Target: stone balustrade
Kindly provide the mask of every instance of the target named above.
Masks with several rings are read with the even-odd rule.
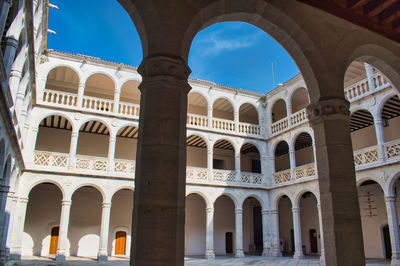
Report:
[[[379,161],[379,157],[378,152],[379,154],[378,147],[379,146],[372,146],[374,147],[369,147],[355,151],[353,152],[355,167],[362,166],[377,162]]]
[[[316,176],[315,162],[308,164],[297,167],[294,170],[295,179],[299,179],[309,177]]]
[[[366,78],[345,88],[344,91],[346,99],[351,102],[358,100],[374,92],[374,91],[378,91],[390,86],[390,84],[381,73],[376,73],[373,75],[374,85],[375,87],[373,92],[371,89],[368,83],[368,79]]]
[[[384,148],[386,155],[387,160],[399,160],[400,158],[400,138],[399,140],[395,140],[384,144]]]
[[[291,181],[291,170],[289,169],[287,170],[285,170],[274,173],[274,176],[275,184],[279,184]]]

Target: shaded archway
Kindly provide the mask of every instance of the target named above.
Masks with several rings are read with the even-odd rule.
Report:
[[[113,80],[108,76],[104,74],[98,73],[91,75],[86,81],[85,85],[84,94],[86,96],[106,99],[110,100],[114,100],[114,95],[115,85]]]
[[[193,193],[186,196],[185,210],[185,256],[197,256],[204,255],[206,250],[206,203],[204,199],[199,194]]]
[[[72,198],[72,202],[70,212],[69,228],[68,233],[68,238],[70,242],[70,254],[74,256],[78,256],[96,258],[98,254],[100,237],[101,215],[103,198],[101,194],[96,188],[88,186],[80,188],[73,193]]]
[[[314,162],[313,139],[310,135],[310,134],[303,132],[297,136],[294,144],[295,148],[295,153],[296,167],[299,166],[309,164]]]
[[[122,128],[117,132],[116,139],[115,154],[114,158],[116,159],[131,160],[135,160],[136,158],[137,139],[138,137],[138,129],[136,126],[130,125]]]
[[[245,123],[254,124],[258,125],[259,123],[258,113],[256,108],[251,104],[247,103],[243,104],[242,104],[239,109],[239,122]]]
[[[124,83],[121,88],[120,101],[122,103],[129,103],[139,105],[140,103],[140,98],[141,94],[139,89],[138,88],[140,81],[132,80],[131,80]]]
[[[132,219],[131,210],[133,210],[133,191],[129,189],[121,189],[114,194],[112,198],[112,203],[111,208],[109,228],[108,247],[108,254],[115,256],[126,256],[130,255],[131,245],[132,229],[131,231]],[[123,234],[117,232],[125,232],[125,239]]]
[[[376,182],[372,180],[367,180],[359,184],[358,189],[358,193],[360,208],[360,213],[362,225],[365,253],[366,258],[391,258],[390,236],[386,241],[386,247],[385,244],[385,238],[383,228],[388,223],[387,218],[386,207],[384,199],[384,193],[380,185]],[[389,257],[386,253],[390,253]]]
[[[46,82],[45,89],[48,90],[60,91],[68,93],[78,94],[79,84],[80,81],[77,72],[73,69],[69,67],[65,66],[60,66],[53,69],[48,73]]]
[[[263,235],[262,212],[262,208],[260,203],[255,197],[249,197],[244,200],[242,208],[243,210],[243,250],[245,254],[254,255],[261,255],[263,248]]]
[[[386,101],[382,109],[381,115],[385,142],[389,142],[400,139],[400,130],[398,130],[400,127],[400,100],[398,95],[394,95]]]
[[[230,170],[234,170],[235,168],[235,154],[234,147],[230,141],[223,139],[222,139],[215,142],[213,148],[213,169]]]
[[[95,120],[91,120],[82,125],[79,131],[79,134],[76,154],[85,155],[103,157],[108,157],[109,142],[110,132],[107,126],[103,123]]]
[[[22,255],[35,256],[44,256],[55,255],[51,249],[51,243],[52,229],[60,225],[61,205],[61,201],[63,197],[62,193],[58,187],[51,183],[42,183],[33,187],[29,194],[29,199],[25,216],[25,221],[24,230],[22,241]]]
[[[261,166],[260,153],[258,149],[255,145],[248,143],[246,143],[242,145],[240,152],[240,158],[241,168],[240,166],[241,172],[261,173]]]
[[[302,244],[304,255],[319,255],[321,251],[321,247],[320,236],[322,232],[320,232],[319,218],[318,209],[318,202],[316,196],[311,192],[306,192],[301,195],[299,205],[300,209],[301,231]]]
[[[207,144],[205,140],[200,136],[196,135],[192,135],[188,137],[187,138],[187,151],[186,156],[187,166],[192,167],[197,167],[206,168],[208,167],[207,156]]]
[[[282,119],[287,117],[287,110],[285,101],[282,99],[280,99],[275,102],[274,103],[272,108],[271,111],[272,122],[274,123]]]
[[[66,118],[62,116],[58,115],[52,115],[45,118],[40,122],[36,142],[35,151],[46,151],[62,153],[69,153],[70,149],[71,138],[72,130],[72,125],[70,121]]]
[[[293,92],[291,100],[292,114],[296,113],[297,112],[306,108],[309,103],[309,97],[307,89],[303,87],[297,89]]]
[[[368,110],[362,109],[351,114],[350,119],[350,123],[349,123],[351,135],[353,150],[356,151],[368,147],[377,145],[376,131],[374,125],[374,119],[371,113]]]
[[[274,154],[275,156],[275,172],[279,172],[285,170],[290,169],[289,147],[288,143],[285,141],[280,141],[275,148]]]
[[[215,208],[214,217],[214,250],[216,255],[222,255],[233,254],[235,250],[235,205],[232,199],[225,195],[221,195],[214,203],[214,210]]]
[[[208,103],[206,99],[200,93],[194,92],[192,92],[188,94],[188,114],[192,114],[204,116],[207,116],[208,112]]]
[[[213,102],[213,118],[229,120],[234,120],[234,110],[232,105],[231,102],[226,99],[222,98],[220,98]]]
[[[293,255],[295,250],[294,243],[293,219],[292,212],[292,202],[288,196],[284,195],[279,199],[278,203],[279,225],[279,229],[280,249],[283,255]]]

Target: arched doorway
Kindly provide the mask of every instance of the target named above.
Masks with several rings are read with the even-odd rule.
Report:
[[[59,226],[58,226],[51,228],[51,237],[50,242],[49,255],[55,255],[57,251],[58,242],[59,234]]]
[[[245,254],[254,255],[261,255],[263,248],[263,237],[262,214],[262,210],[260,202],[254,197],[248,197],[243,203],[242,210],[243,208],[243,250]]]
[[[202,197],[197,194],[193,193],[186,196],[185,215],[185,256],[201,256],[205,254],[206,248],[206,203]]]
[[[293,221],[292,210],[292,204],[290,198],[285,195],[279,199],[278,203],[279,225],[279,229],[280,249],[283,255],[293,255],[295,250],[294,243]]]
[[[214,215],[214,249],[216,255],[224,255],[233,254],[235,248],[234,237],[233,232],[235,232],[235,205],[232,199],[226,195],[222,195],[215,201],[214,206],[215,210]]]
[[[313,255],[315,256],[320,254],[321,247],[320,238],[320,230],[318,209],[317,204],[318,204],[317,199],[312,192],[306,192],[301,195],[299,204],[300,210],[300,218],[302,242],[302,247],[304,255]]]

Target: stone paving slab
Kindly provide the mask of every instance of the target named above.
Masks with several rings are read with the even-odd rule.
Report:
[[[293,266],[301,265],[304,266],[308,266],[325,265],[320,262],[318,257],[307,257],[303,259],[294,259],[290,257],[271,257],[251,256],[247,256],[244,258],[237,258],[222,256],[224,257],[216,257],[215,259],[209,260],[202,258],[185,257],[185,265],[190,266],[202,265],[207,266],[228,266],[243,265],[266,266],[282,265]],[[24,257],[22,261],[16,261],[7,263],[7,266],[51,266],[55,265],[60,266],[93,266],[129,266],[129,261],[125,258],[120,258],[110,257],[108,261],[104,262],[99,262],[93,259],[76,257],[69,257],[67,261],[63,262],[56,262],[52,259],[39,257]],[[378,260],[367,260],[367,266],[375,266],[390,265],[390,261]]]

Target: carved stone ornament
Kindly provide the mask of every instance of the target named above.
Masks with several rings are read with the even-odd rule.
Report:
[[[76,113],[74,117],[76,121],[77,120],[80,120],[81,118],[81,114],[80,113]]]
[[[42,55],[40,58],[40,64],[42,64],[48,61],[48,57],[46,55]]]
[[[111,123],[113,127],[119,126],[118,125],[118,120],[114,118],[114,120],[113,118]]]
[[[382,179],[386,182],[389,178],[390,176],[386,173],[388,172],[384,171],[381,177],[381,179]]]
[[[315,103],[311,103],[307,108],[307,111],[310,122],[325,117],[333,115],[340,115],[349,116],[350,114],[349,107],[349,103],[347,100],[339,98],[332,98],[330,99],[324,99],[319,101]]]
[[[163,55],[158,55],[160,56],[156,56],[144,59],[138,69],[138,72],[142,75],[143,79],[155,77],[160,76],[166,76],[175,78],[181,80],[187,80],[191,72],[190,68],[188,66],[182,59],[176,58],[171,57]]]

